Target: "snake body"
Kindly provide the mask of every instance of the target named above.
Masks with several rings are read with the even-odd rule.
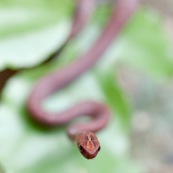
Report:
[[[136,8],[137,2],[136,0],[118,0],[113,7],[113,11],[112,16],[109,21],[101,35],[89,51],[77,59],[75,62],[40,79],[34,87],[29,97],[28,102],[28,108],[31,113],[33,118],[42,123],[47,125],[54,126],[61,125],[69,122],[75,118],[86,115],[91,117],[93,119],[87,123],[82,123],[74,124],[68,127],[67,132],[70,139],[76,141],[79,150],[84,157],[88,159],[92,159],[96,156],[100,149],[100,145],[98,139],[94,133],[100,130],[105,127],[108,122],[110,118],[110,111],[106,105],[102,103],[98,103],[93,101],[86,101],[79,103],[68,109],[64,111],[60,112],[53,113],[45,111],[42,106],[43,101],[50,95],[56,91],[57,91],[69,84],[78,77],[93,66],[97,62],[101,56],[105,51],[109,45],[115,38],[117,36]]]

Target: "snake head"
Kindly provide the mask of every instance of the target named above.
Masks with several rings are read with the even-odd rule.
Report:
[[[79,150],[84,157],[88,159],[92,159],[96,157],[96,156],[100,150],[100,145],[98,140],[95,134],[91,132],[87,131],[86,131],[84,132],[83,132],[77,135],[76,138],[77,145]]]

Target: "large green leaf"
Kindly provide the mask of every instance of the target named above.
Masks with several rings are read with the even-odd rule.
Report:
[[[70,30],[70,26],[71,12],[73,9],[74,4],[69,1],[57,1],[51,0],[47,2],[45,1],[36,1],[38,2],[28,0],[24,1],[12,0],[10,1],[1,1],[0,4],[0,60],[0,69],[7,67],[19,68],[20,67],[29,67],[37,64],[45,59],[52,53],[60,47],[61,47],[68,35]]]

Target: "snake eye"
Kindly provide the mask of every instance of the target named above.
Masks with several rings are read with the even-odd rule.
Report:
[[[99,145],[98,151],[100,151],[101,147]]]
[[[79,146],[79,150],[82,151],[83,151],[83,148],[80,144]]]

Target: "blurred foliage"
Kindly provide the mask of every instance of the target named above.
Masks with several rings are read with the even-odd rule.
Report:
[[[128,25],[126,28],[125,34],[122,36],[126,38],[124,38],[123,43],[127,48],[121,55],[121,57],[125,58],[126,63],[127,63],[138,69],[141,69],[147,73],[150,74],[161,77],[171,77],[173,74],[173,67],[172,69],[173,62],[173,58],[172,60],[173,55],[172,46],[168,40],[168,37],[164,31],[164,27],[161,22],[160,22],[162,18],[160,17],[158,13],[151,11],[150,12],[145,9],[143,9],[136,15],[134,21],[131,22],[131,25]]]
[[[54,1],[52,0],[48,2],[46,1],[32,1],[28,0],[24,1],[5,1],[0,2],[0,57],[2,57],[0,63],[0,69],[3,69],[8,66],[12,68],[25,67],[29,67],[37,64],[45,59],[50,55],[57,49],[61,47],[67,37],[70,30],[71,20],[72,16],[71,14],[73,9],[74,4],[70,1]]]
[[[118,172],[127,173],[143,173],[141,167],[129,157],[129,146],[128,136],[123,129],[129,130],[131,111],[131,106],[121,88],[115,75],[117,61],[121,61],[136,68],[141,69],[152,75],[163,75],[166,77],[172,76],[172,59],[168,41],[162,27],[161,19],[157,14],[145,9],[140,9],[129,23],[120,36],[112,45],[103,56],[103,59],[98,63],[94,69],[85,74],[71,85],[47,99],[44,104],[47,110],[52,111],[57,111],[62,110],[82,100],[89,99],[107,102],[110,106],[112,110],[112,120],[106,129],[100,132],[98,136],[102,145],[102,149],[97,158],[91,161],[87,161],[80,155],[75,146],[68,139],[65,134],[65,127],[59,127],[51,129],[43,127],[30,120],[26,107],[27,98],[34,84],[39,78],[47,73],[65,65],[74,60],[78,55],[87,51],[91,44],[98,36],[102,29],[103,24],[109,16],[110,6],[98,9],[93,20],[90,24],[76,39],[69,43],[57,60],[36,69],[26,70],[9,80],[2,97],[2,101],[0,105],[0,140],[1,144],[0,153],[0,164],[5,173],[31,173],[80,172],[103,173],[107,172],[112,173]],[[0,3],[0,22],[2,26],[0,29],[0,68],[2,69],[8,66],[14,68],[32,66],[40,62],[62,45],[66,38],[70,29],[71,15],[75,5],[68,0],[60,1],[9,0],[2,0]],[[13,18],[15,22],[10,19]]]
[[[115,78],[114,72],[113,70],[108,72],[107,71],[106,75],[98,75],[98,78],[97,78],[100,83],[99,83],[102,88],[102,89],[104,93],[106,102],[110,105],[113,111],[118,113],[119,114],[120,122],[122,122],[123,129],[127,131],[128,132],[130,127],[131,109],[127,99],[123,91],[118,83],[117,78]]]

